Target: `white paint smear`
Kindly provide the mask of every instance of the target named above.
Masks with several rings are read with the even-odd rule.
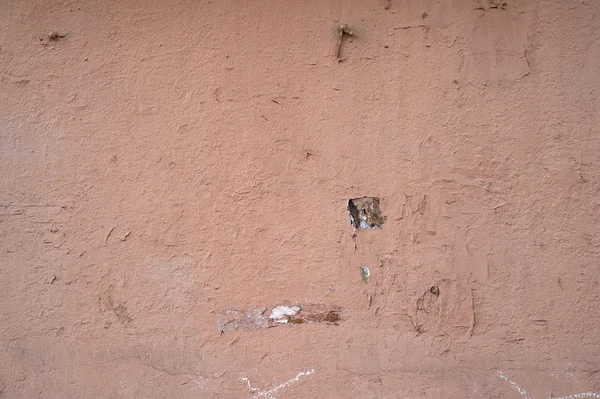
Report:
[[[551,395],[548,399],[580,399],[589,398],[600,399],[600,394],[592,392],[584,392],[586,393],[581,393],[564,396],[556,397]],[[508,382],[512,387],[515,390],[522,396],[526,399],[535,399],[526,395],[528,393],[515,382],[506,377],[501,371],[497,371],[497,376],[504,381]]]
[[[246,382],[250,390],[257,393],[252,399],[263,397],[267,399],[276,399],[274,395],[278,391],[291,385],[294,383],[299,381],[301,377],[310,375],[315,371],[312,369],[298,373],[295,377],[268,390],[261,390],[257,388],[252,387],[250,382],[248,378],[241,378],[242,381]]]
[[[297,314],[300,310],[300,306],[286,306],[280,305],[272,308],[269,318],[275,322],[275,323],[282,324],[288,323],[289,318]]]

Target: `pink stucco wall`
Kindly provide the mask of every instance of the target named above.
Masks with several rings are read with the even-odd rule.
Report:
[[[0,8],[0,398],[600,398],[600,101],[600,1],[506,0],[506,4],[468,0],[194,1],[2,0]],[[348,198],[379,197],[386,220],[381,229],[353,231],[346,208]],[[338,61],[338,27],[346,23],[353,36],[344,35]]]

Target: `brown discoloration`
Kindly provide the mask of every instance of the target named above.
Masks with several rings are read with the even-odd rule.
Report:
[[[114,304],[112,291],[114,290],[114,287],[110,287],[108,291],[103,294],[99,299],[100,299],[101,310],[107,310],[112,311],[117,318],[119,322],[123,324],[127,324],[133,321],[133,319],[130,315],[128,310],[124,303]]]
[[[129,314],[127,308],[124,304],[120,304],[112,308],[118,320],[123,324],[130,323],[128,322],[134,321],[133,320]]]
[[[301,312],[295,317],[292,319],[299,319],[305,322],[311,322],[333,324],[337,325],[338,322],[342,321],[341,315],[345,310],[341,307],[322,305],[310,304],[304,307],[303,307]]]
[[[340,314],[339,311],[335,311],[331,310],[324,313],[319,313],[311,315],[307,315],[305,316],[306,320],[310,321],[319,322],[336,323],[341,320]]]

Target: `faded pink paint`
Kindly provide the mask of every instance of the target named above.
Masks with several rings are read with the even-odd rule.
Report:
[[[494,8],[486,1],[237,1],[4,1],[0,2],[0,398],[44,398],[523,398],[548,398],[600,393],[599,289],[600,161],[600,1],[508,0]],[[218,322],[226,310],[270,308],[280,305],[344,309],[338,322],[281,323],[278,327],[219,331]],[[381,229],[353,231],[346,208],[348,198],[379,197],[386,220]],[[339,25],[346,23],[353,36],[344,35],[338,63]],[[362,280],[360,265],[370,268],[367,284]]]

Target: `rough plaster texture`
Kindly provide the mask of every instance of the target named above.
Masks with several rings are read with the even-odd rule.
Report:
[[[466,0],[314,1],[78,1],[2,0],[0,12],[0,397],[13,398],[596,398],[600,392],[599,282],[600,248],[600,103],[600,1],[507,0],[506,6]],[[337,322],[284,323],[273,328],[218,330],[221,315],[282,305],[343,309]],[[348,198],[379,196],[386,221],[382,229],[353,231],[346,208]],[[339,24],[348,24],[354,36],[344,36],[339,63],[336,57]],[[43,36],[53,31],[69,35],[52,39]],[[371,269],[366,285],[359,266]]]

